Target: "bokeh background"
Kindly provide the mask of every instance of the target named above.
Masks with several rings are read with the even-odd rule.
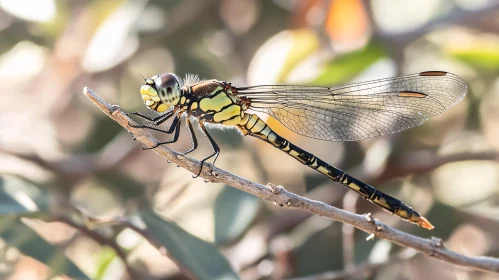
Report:
[[[81,92],[85,85],[110,102],[119,105],[126,111],[147,111],[138,93],[142,77],[167,72],[198,74],[202,78],[226,80],[238,86],[281,83],[312,85],[334,85],[433,70],[449,71],[463,77],[470,87],[466,98],[452,109],[416,128],[394,135],[348,143],[337,143],[309,139],[293,133],[271,118],[267,121],[276,131],[310,152],[412,205],[437,227],[428,232],[383,212],[340,185],[331,182],[266,143],[240,135],[236,130],[211,131],[222,150],[217,166],[256,182],[279,184],[296,193],[358,213],[370,213],[390,225],[425,238],[440,237],[448,248],[467,255],[499,256],[499,5],[497,1],[440,0],[402,1],[379,0],[289,1],[224,0],[188,1],[131,0],[127,1],[0,0],[0,248],[0,279],[46,279],[51,277],[81,279],[276,279],[308,277],[314,280],[322,272],[330,279],[497,279],[497,275],[461,269],[381,240],[366,241],[367,234],[327,219],[277,206],[227,186],[207,183],[150,151],[142,151],[131,135],[97,109]],[[200,148],[192,155],[199,159],[211,152],[208,143],[199,132]],[[184,133],[173,148],[184,151],[190,144]]]

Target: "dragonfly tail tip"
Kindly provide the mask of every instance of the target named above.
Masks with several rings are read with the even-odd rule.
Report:
[[[422,227],[426,229],[430,230],[434,229],[434,226],[425,218],[421,216],[420,218],[419,216],[419,219],[418,224]]]

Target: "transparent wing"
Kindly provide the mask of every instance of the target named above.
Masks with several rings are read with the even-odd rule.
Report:
[[[429,118],[445,111],[463,99],[467,90],[467,86],[463,79],[451,73],[439,71],[428,71],[410,75],[331,87],[300,86],[284,85],[267,85],[238,88],[238,95],[247,99],[251,102],[250,109],[266,113],[274,117],[290,129],[300,134],[313,138],[334,141],[353,141],[397,132],[419,125]]]

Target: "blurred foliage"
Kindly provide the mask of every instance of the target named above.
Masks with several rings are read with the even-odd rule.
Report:
[[[246,230],[253,220],[258,212],[261,201],[256,197],[226,185],[223,190],[219,194],[215,200],[213,205],[215,228],[214,237],[216,243],[222,243],[233,240],[242,234]]]
[[[0,235],[6,241],[8,246],[14,247],[22,253],[48,265],[52,270],[50,274],[54,276],[62,274],[77,279],[89,279],[86,275],[65,256],[63,251],[54,246],[38,236],[30,227],[27,223],[28,218],[20,218],[16,217],[12,220],[12,216],[5,216],[0,222],[2,225]]]
[[[499,48],[499,44],[495,46],[487,47],[482,47],[470,49],[453,50],[451,53],[453,55],[457,58],[463,60],[463,61],[472,65],[477,68],[481,68],[483,70],[488,72],[497,71],[499,68],[499,52],[496,50]]]
[[[427,0],[423,1],[339,0],[268,1],[246,0],[168,0],[72,1],[56,0],[0,0],[0,91],[5,94],[0,104],[0,245],[3,250],[0,279],[47,279],[57,275],[78,279],[279,279],[360,268],[364,263],[383,263],[382,267],[362,274],[365,279],[452,279],[456,277],[474,279],[494,279],[495,275],[461,270],[419,254],[395,263],[391,258],[401,249],[385,241],[366,241],[366,234],[343,228],[342,224],[299,211],[278,207],[228,186],[207,184],[149,151],[143,151],[127,132],[95,108],[80,92],[87,85],[108,101],[118,104],[126,111],[146,110],[138,93],[143,78],[163,72],[194,73],[203,78],[225,80],[239,86],[262,84],[299,84],[332,86],[430,70],[450,71],[464,78],[469,85],[468,97],[452,109],[417,128],[394,135],[352,143],[333,143],[300,137],[269,118],[269,125],[297,144],[355,176],[407,202],[430,219],[436,228],[432,233],[400,221],[363,200],[343,200],[346,191],[264,143],[243,138],[235,131],[216,130],[213,134],[222,149],[217,166],[254,181],[284,185],[290,191],[359,213],[370,213],[390,225],[423,237],[437,236],[443,238],[447,248],[469,255],[499,256],[499,155],[499,4],[492,1]],[[205,137],[199,137],[200,146],[192,155],[200,159],[211,152]],[[172,148],[185,151],[191,143],[182,131],[180,139]]]
[[[384,50],[378,45],[373,43],[366,45],[363,49],[348,53],[335,59],[326,65],[323,70],[311,84],[318,85],[327,85],[343,83],[350,80],[366,69],[370,65],[384,57]]]
[[[238,279],[237,275],[233,272],[227,260],[221,255],[216,247],[188,233],[178,226],[159,217],[151,211],[146,209],[141,211],[141,216],[146,225],[151,236],[165,247],[169,255],[179,262],[183,266],[197,279]]]
[[[49,204],[47,191],[42,188],[17,177],[9,175],[0,177],[0,213],[5,215],[12,214],[24,214],[29,213],[44,212],[48,211]]]

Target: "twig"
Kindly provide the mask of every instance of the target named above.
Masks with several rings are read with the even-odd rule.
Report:
[[[190,271],[181,263],[168,253],[166,248],[158,241],[147,231],[135,225],[126,217],[114,217],[110,219],[100,219],[93,216],[84,209],[73,205],[65,205],[69,210],[74,211],[82,218],[84,219],[85,226],[76,224],[64,216],[56,217],[56,220],[67,224],[73,227],[92,238],[102,245],[106,245],[115,250],[117,254],[123,261],[126,267],[133,271],[126,260],[126,255],[115,241],[106,238],[94,232],[93,230],[100,227],[108,226],[114,226],[123,229],[127,228],[142,236],[151,245],[157,249],[160,254],[168,258],[175,263],[176,263],[182,275],[188,279],[194,279],[194,277]]]
[[[9,153],[21,158],[31,161],[43,167],[69,177],[72,176],[76,177],[79,176],[83,177],[98,172],[106,171],[115,167],[120,162],[137,149],[124,137],[128,137],[125,132],[116,136],[102,149],[97,152],[79,155],[71,155],[65,158],[52,160],[42,156],[34,154],[30,155],[25,155],[21,153],[13,151],[9,151]]]
[[[84,226],[75,223],[69,219],[63,216],[59,216],[52,220],[54,221],[61,222],[77,230],[81,233],[90,238],[98,243],[102,246],[107,246],[114,250],[117,255],[122,261],[126,269],[128,274],[131,279],[141,279],[131,266],[127,263],[127,255],[121,247],[113,240],[105,237],[91,230]]]
[[[499,272],[499,259],[488,257],[468,257],[446,249],[440,240],[430,240],[415,236],[390,227],[379,221],[371,218],[370,215],[360,215],[348,212],[328,205],[322,202],[309,199],[290,192],[281,187],[269,187],[250,181],[209,164],[205,164],[200,175],[210,182],[223,183],[282,206],[296,208],[341,222],[349,224],[363,231],[381,239],[385,239],[404,247],[410,247],[424,254],[449,263],[460,266],[484,271]],[[148,147],[153,146],[159,141],[145,130],[129,126],[135,123],[123,113],[119,106],[112,106],[101,98],[88,88],[84,88],[84,93],[98,108],[129,131],[134,134],[136,139]],[[163,144],[153,150],[158,154],[178,165],[196,174],[199,172],[200,162],[170,149]]]

